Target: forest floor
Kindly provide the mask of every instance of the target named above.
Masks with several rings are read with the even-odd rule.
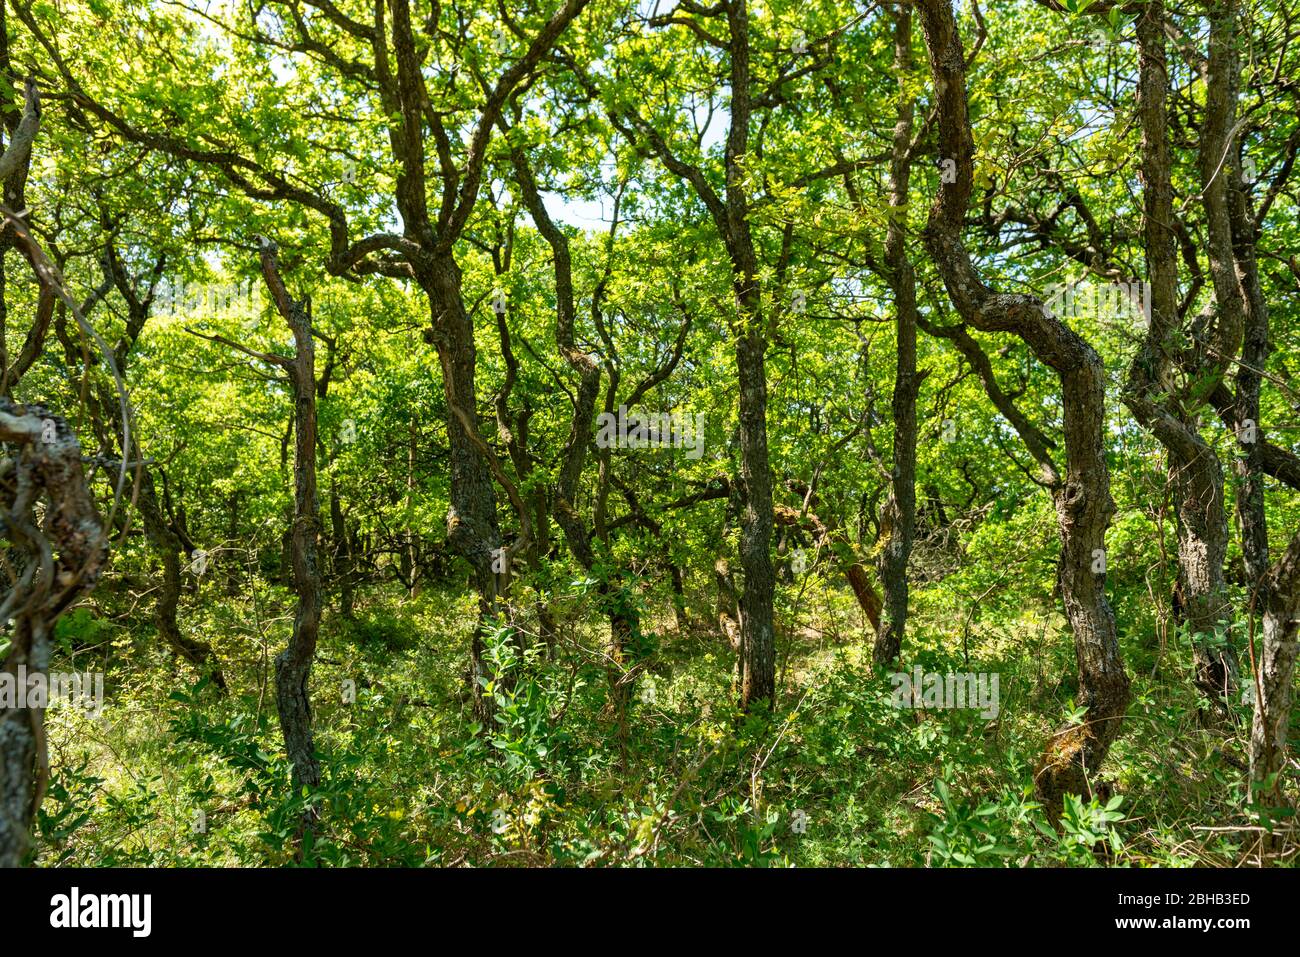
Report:
[[[559,652],[550,661],[501,641],[492,645],[503,679],[494,688],[498,725],[486,734],[470,722],[465,676],[473,607],[436,589],[413,599],[386,586],[364,592],[354,622],[327,612],[312,683],[318,744],[325,780],[316,800],[321,819],[306,861],[323,865],[670,865],[931,866],[994,865],[1232,866],[1245,860],[1257,820],[1245,797],[1247,706],[1216,716],[1191,686],[1190,651],[1173,640],[1162,652],[1148,634],[1123,636],[1134,693],[1124,730],[1097,784],[1097,800],[1069,804],[1060,831],[1049,828],[1033,798],[1033,768],[1047,737],[1074,709],[1074,648],[1058,614],[1029,606],[982,621],[957,613],[945,591],[918,588],[903,669],[998,677],[996,708],[896,707],[896,680],[873,670],[860,614],[847,591],[816,587],[782,610],[778,649],[779,701],[774,713],[744,717],[734,712],[734,659],[729,647],[698,615],[680,631],[671,610],[646,615],[656,639],[621,734],[609,700],[603,648],[609,632],[578,605],[560,610]],[[61,670],[106,670],[106,700],[99,716],[65,706],[49,712],[52,784],[40,817],[40,863],[88,865],[272,865],[292,862],[292,836],[303,805],[289,790],[270,677],[293,614],[288,591],[262,586],[193,604],[188,627],[217,648],[232,690],[224,696],[173,661],[148,627],[129,628],[78,610],[60,624]]]

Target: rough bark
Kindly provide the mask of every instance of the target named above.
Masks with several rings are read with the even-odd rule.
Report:
[[[1274,808],[1284,808],[1283,776],[1288,750],[1287,746],[1297,652],[1300,648],[1300,531],[1296,532],[1287,549],[1260,582],[1254,599],[1262,612],[1261,638],[1254,676],[1256,699],[1251,728],[1249,753],[1253,800]],[[1278,834],[1265,836],[1264,849],[1274,849],[1283,844]]]
[[[1249,751],[1252,800],[1272,808],[1286,807],[1284,776],[1296,662],[1300,643],[1300,533],[1296,531],[1284,553],[1271,566],[1265,499],[1265,475],[1270,475],[1294,489],[1300,489],[1300,458],[1268,441],[1261,415],[1261,387],[1270,351],[1269,311],[1261,280],[1256,250],[1260,223],[1241,173],[1240,142],[1234,138],[1226,140],[1221,176],[1225,185],[1220,207],[1206,213],[1228,221],[1235,282],[1215,283],[1216,301],[1222,309],[1240,308],[1243,326],[1240,360],[1235,373],[1235,396],[1219,381],[1209,399],[1236,437],[1239,453],[1234,459],[1242,551],[1250,597],[1249,615],[1260,615],[1260,641],[1252,644],[1254,704]],[[1214,11],[1210,73],[1224,76],[1230,95],[1237,96],[1238,70],[1233,42],[1237,4],[1221,2]],[[1260,849],[1265,853],[1283,848],[1282,834],[1263,834]],[[1216,257],[1223,258],[1222,226],[1214,240]],[[1218,66],[1213,63],[1217,45],[1223,46]],[[1225,301],[1234,295],[1240,299],[1238,308]]]
[[[1113,512],[1103,434],[1105,378],[1100,359],[1090,345],[1045,309],[1042,301],[1027,295],[999,294],[987,286],[972,263],[961,236],[973,187],[974,145],[969,118],[962,45],[948,0],[919,0],[920,10],[935,87],[940,158],[954,162],[956,177],[944,177],[933,205],[925,232],[925,243],[942,277],[949,296],[965,323],[986,332],[1012,332],[1025,342],[1039,360],[1055,371],[1061,384],[1066,462],[1064,480],[1053,491],[1062,546],[1059,580],[1066,613],[1073,632],[1079,676],[1078,702],[1088,710],[1084,723],[1063,727],[1050,738],[1037,775],[1037,790],[1050,816],[1058,814],[1067,793],[1086,795],[1119,731],[1129,698],[1129,681],[1120,658],[1114,615],[1104,593],[1104,572],[1094,571],[1094,562],[1104,554],[1104,536]]]
[[[56,305],[55,290],[37,266],[25,244],[18,242],[15,227],[6,219],[0,227],[0,395],[11,396],[19,381],[41,355]],[[6,209],[26,211],[25,189],[29,172],[32,145],[40,126],[42,114],[39,91],[34,79],[29,77],[26,81],[22,108],[11,102],[0,114],[9,140],[0,157],[0,184]],[[7,251],[16,247],[33,269],[38,285],[38,299],[35,314],[18,355],[11,363],[7,345],[7,307],[5,303]],[[0,68],[7,77],[15,77],[10,58],[10,47],[5,12],[0,9]]]
[[[297,601],[292,635],[288,645],[274,660],[277,703],[282,734],[292,769],[292,782],[296,794],[320,786],[320,768],[314,742],[309,684],[317,644],[323,593],[317,553],[320,526],[316,463],[317,425],[315,355],[310,299],[295,299],[288,293],[280,273],[274,245],[264,239],[260,257],[263,277],[275,306],[293,335],[295,351],[292,359],[277,358],[288,375],[294,401],[294,510],[292,522],[292,568]],[[314,808],[305,812],[302,827],[309,832],[316,815]]]
[[[1174,371],[1180,368],[1189,380],[1200,383],[1222,378],[1223,362],[1210,356],[1234,355],[1242,330],[1242,310],[1233,267],[1225,183],[1220,166],[1229,146],[1236,84],[1227,78],[1235,71],[1231,17],[1215,16],[1208,70],[1219,78],[1210,85],[1199,155],[1207,218],[1210,271],[1220,311],[1213,329],[1192,330],[1194,347],[1182,350],[1183,329],[1178,314],[1177,264],[1167,106],[1168,71],[1165,49],[1165,11],[1162,2],[1147,3],[1138,19],[1139,68],[1138,105],[1141,126],[1145,248],[1151,291],[1151,314],[1146,337],[1131,365],[1124,400],[1136,417],[1165,447],[1169,467],[1171,494],[1177,518],[1178,589],[1183,618],[1193,637],[1196,683],[1211,700],[1222,701],[1235,682],[1236,658],[1229,644],[1217,645],[1215,638],[1225,639],[1230,613],[1223,570],[1227,552],[1228,528],[1224,499],[1223,472],[1214,448],[1200,435],[1197,408],[1207,396],[1188,395],[1178,384]]]
[[[740,392],[739,405],[742,487],[745,495],[739,550],[745,585],[739,599],[744,662],[739,701],[743,710],[748,710],[757,703],[773,701],[775,694],[775,640],[773,610],[775,579],[770,550],[773,524],[772,478],[768,458],[766,427],[766,380],[764,357],[767,343],[759,331],[744,330],[739,334],[736,350]]]
[[[490,678],[490,668],[485,659],[484,633],[497,609],[497,573],[492,565],[502,542],[496,507],[495,491],[490,466],[474,441],[479,426],[475,379],[476,350],[472,322],[463,305],[460,268],[449,255],[429,263],[417,276],[432,306],[431,342],[436,346],[443,371],[443,387],[448,409],[446,420],[450,465],[450,501],[447,518],[447,539],[453,550],[468,562],[479,603],[478,622],[471,640],[469,679],[475,718],[488,727],[492,719],[491,699],[482,690]]]
[[[891,407],[894,429],[890,493],[882,509],[880,526],[890,531],[879,557],[879,573],[884,595],[873,652],[874,663],[882,666],[899,658],[905,634],[909,599],[908,564],[913,546],[916,512],[915,477],[916,473],[917,401],[920,381],[916,365],[918,311],[915,276],[906,249],[907,208],[909,199],[914,102],[902,89],[912,71],[912,11],[906,6],[895,11],[894,64],[900,80],[900,98],[892,145],[889,198],[890,216],[885,245],[885,262],[896,315],[896,373]]]
[[[41,405],[22,406],[0,397],[0,440],[12,449],[0,462],[0,523],[5,530],[7,560],[15,576],[0,602],[0,627],[12,625],[12,643],[0,670],[16,676],[20,667],[26,668],[29,688],[34,677],[48,672],[52,627],[63,612],[94,587],[107,560],[107,537],[83,473],[80,443],[64,421]],[[32,824],[43,797],[49,774],[43,707],[28,708],[22,700],[17,707],[0,709],[0,867],[16,867],[24,862],[30,849]]]
[[[725,151],[726,191],[720,226],[733,268],[733,286],[741,317],[735,343],[739,395],[738,408],[742,490],[745,499],[738,553],[745,579],[740,605],[744,665],[739,704],[744,711],[761,702],[775,702],[776,658],[773,603],[775,582],[771,553],[773,518],[772,478],[768,455],[767,432],[766,332],[757,261],[749,219],[744,165],[748,159],[751,111],[749,18],[746,0],[731,0],[725,5],[729,31],[731,117]]]

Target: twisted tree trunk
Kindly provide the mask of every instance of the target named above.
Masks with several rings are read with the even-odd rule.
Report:
[[[601,379],[601,368],[596,359],[576,348],[574,335],[575,303],[569,240],[549,215],[532,170],[523,152],[517,148],[511,156],[523,200],[538,229],[552,250],[556,298],[555,340],[557,351],[579,380],[555,486],[555,518],[576,561],[589,573],[596,569],[596,556],[592,532],[575,507],[592,432]],[[628,711],[634,689],[634,672],[629,669],[629,653],[641,632],[640,615],[625,577],[616,573],[599,581],[598,590],[610,628],[609,660],[606,670],[611,706],[616,719],[620,742],[625,737]],[[593,318],[602,330],[601,307],[607,275],[598,281],[592,295]],[[616,206],[609,241],[609,254],[619,219]],[[612,475],[607,467],[601,473],[602,489],[607,489]],[[611,402],[617,388],[617,376],[611,378]],[[596,529],[608,545],[608,529]],[[680,356],[680,345],[673,355]],[[644,383],[634,393],[641,393]]]
[[[1249,754],[1253,799],[1275,809],[1285,807],[1282,778],[1286,760],[1295,668],[1300,644],[1300,531],[1296,532],[1288,548],[1264,577],[1255,593],[1255,604],[1262,609],[1262,630],[1259,655],[1255,662],[1255,707],[1252,721]],[[1281,835],[1265,835],[1262,842],[1265,850],[1281,848]]]
[[[36,684],[44,681],[50,658],[50,640],[55,622],[63,612],[95,586],[107,559],[107,537],[82,470],[80,443],[65,422],[40,405],[22,406],[0,397],[0,441],[12,447],[0,462],[0,519],[7,541],[7,559],[16,576],[0,603],[0,626],[12,624],[12,644],[0,668],[19,698],[12,707],[0,708],[0,867],[18,867],[28,856],[32,823],[43,798],[49,772],[44,725],[44,705],[30,701]],[[19,684],[20,669],[26,680]]]
[[[926,38],[938,112],[939,154],[955,175],[942,177],[925,232],[925,243],[944,281],[949,296],[965,323],[985,332],[1012,332],[1025,342],[1039,360],[1055,371],[1061,384],[1066,458],[1065,477],[1052,488],[1062,546],[1059,580],[1066,613],[1074,635],[1079,681],[1079,703],[1088,710],[1084,723],[1062,727],[1048,741],[1036,778],[1038,793],[1051,818],[1059,814],[1066,794],[1086,795],[1119,731],[1129,698],[1129,680],[1120,657],[1114,615],[1104,593],[1104,536],[1114,510],[1103,439],[1105,376],[1100,359],[1090,345],[1047,310],[1041,300],[1025,295],[999,294],[988,287],[972,263],[961,236],[974,180],[974,143],[970,126],[965,77],[965,57],[949,0],[920,0],[918,5]]]
[[[158,502],[152,477],[146,469],[141,473],[136,501],[146,535],[155,549],[162,563],[164,576],[154,610],[154,622],[160,636],[174,652],[211,678],[213,684],[223,691],[227,688],[225,677],[213,649],[207,642],[183,634],[178,624],[177,611],[183,583],[182,542],[166,522]]]
[[[262,274],[274,305],[293,335],[295,349],[293,358],[256,352],[220,336],[203,336],[280,367],[287,374],[294,402],[293,427],[295,442],[294,469],[294,508],[290,528],[292,580],[298,598],[289,646],[275,658],[275,678],[278,713],[295,794],[310,792],[320,785],[320,765],[315,751],[309,684],[317,644],[323,592],[317,554],[320,525],[316,465],[317,425],[315,355],[310,299],[294,299],[287,290],[281,276],[274,243],[264,238],[261,242],[260,262]],[[318,813],[311,805],[304,811],[298,837],[310,836]]]

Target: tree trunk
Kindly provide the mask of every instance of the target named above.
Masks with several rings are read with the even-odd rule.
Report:
[[[1237,660],[1231,645],[1227,644],[1230,613],[1224,569],[1227,554],[1228,528],[1224,500],[1223,476],[1217,455],[1207,443],[1196,459],[1187,462],[1170,450],[1171,487],[1177,520],[1178,585],[1183,601],[1182,619],[1193,637],[1193,655],[1197,686],[1213,701],[1221,702],[1236,684]]]
[[[1039,360],[1055,371],[1061,383],[1066,457],[1066,476],[1053,489],[1062,546],[1059,580],[1066,614],[1073,631],[1079,677],[1078,703],[1088,710],[1085,722],[1060,728],[1048,742],[1036,780],[1038,792],[1051,819],[1059,815],[1066,794],[1088,795],[1109,748],[1118,735],[1129,698],[1129,681],[1119,654],[1115,618],[1104,591],[1104,536],[1113,512],[1103,431],[1106,377],[1099,357],[1089,344],[1046,310],[1042,301],[1030,296],[997,293],[987,287],[971,261],[961,236],[974,182],[974,142],[970,126],[965,78],[965,57],[949,0],[919,0],[936,94],[940,156],[953,164],[955,177],[942,177],[925,232],[926,245],[942,277],[949,296],[964,321],[985,332],[1013,332],[1029,346]]]
[[[185,544],[164,515],[151,470],[146,467],[138,472],[138,487],[133,495],[146,537],[156,552],[163,566],[163,578],[155,604],[153,619],[159,635],[172,651],[210,677],[214,685],[223,692],[228,688],[218,659],[210,644],[198,638],[185,636],[179,626],[177,614],[180,596],[184,588]],[[118,437],[115,444],[120,445],[123,428],[120,404],[105,383],[97,391],[97,400],[91,402],[91,412],[109,423]],[[128,483],[137,477],[136,469],[128,469]],[[130,459],[131,452],[122,449],[123,458]],[[140,451],[140,443],[136,442],[136,453]],[[124,351],[119,361],[126,359]]]
[[[443,387],[448,408],[446,422],[450,459],[450,502],[447,519],[447,539],[452,548],[470,564],[472,580],[478,596],[478,619],[471,642],[469,681],[476,720],[490,728],[494,708],[482,689],[490,679],[490,669],[485,659],[484,632],[496,610],[497,584],[494,562],[501,554],[501,534],[496,511],[495,493],[491,469],[454,410],[460,408],[471,428],[478,429],[475,377],[476,352],[472,322],[464,307],[461,294],[461,272],[451,255],[426,262],[416,275],[429,299],[432,312],[432,327],[427,337],[436,346],[443,371]]]
[[[916,509],[915,483],[917,428],[916,406],[920,380],[916,370],[917,312],[915,276],[905,248],[911,160],[909,154],[913,132],[913,100],[901,91],[892,149],[890,176],[890,215],[885,248],[886,269],[896,311],[897,352],[896,373],[892,402],[894,428],[891,491],[882,511],[881,526],[889,528],[889,537],[879,557],[879,571],[883,592],[883,605],[872,658],[880,666],[899,658],[906,628],[909,600],[908,564],[913,546]],[[895,13],[895,66],[901,86],[911,74],[913,62],[911,50],[912,26],[910,8],[902,7]]]
[[[409,593],[413,599],[418,594],[420,571],[416,549],[417,531],[413,525],[418,430],[415,416],[413,410],[408,426],[406,495],[405,503],[406,519],[404,534],[404,550],[402,564],[410,584]]]
[[[332,535],[334,551],[333,570],[336,583],[339,590],[340,614],[346,619],[350,620],[354,618],[354,557],[337,487],[332,487],[330,494],[330,510]]]
[[[716,592],[716,608],[715,615],[720,633],[727,641],[737,660],[736,689],[740,687],[744,673],[744,651],[741,639],[740,617],[737,591],[729,564],[725,558],[718,558],[714,565],[714,573]]]
[[[673,605],[676,628],[679,633],[684,633],[690,628],[690,620],[686,603],[684,575],[681,566],[674,562],[665,550],[664,562],[670,575],[670,583],[673,596]]]
[[[574,557],[585,571],[592,572],[597,564],[592,535],[575,505],[592,431],[602,372],[597,360],[576,348],[574,338],[575,307],[570,249],[567,236],[555,224],[545,206],[532,171],[523,152],[515,150],[512,159],[523,198],[538,229],[553,251],[556,301],[555,341],[558,352],[578,378],[578,388],[555,487],[555,517]],[[634,689],[633,674],[629,667],[628,653],[641,634],[641,620],[630,584],[620,571],[603,577],[597,589],[610,625],[610,646],[607,679],[620,742],[626,737],[628,707]],[[601,279],[592,293],[592,307],[598,326],[604,283]],[[607,465],[601,469],[601,496],[608,487],[610,475]],[[618,383],[616,377],[611,384],[611,401]],[[602,522],[596,521],[597,534],[603,533]]]
[[[1283,776],[1286,760],[1295,666],[1300,641],[1300,532],[1298,530],[1286,551],[1261,582],[1256,595],[1256,605],[1262,607],[1262,635],[1255,673],[1256,698],[1250,738],[1250,773],[1254,801],[1276,808],[1284,807]],[[1262,842],[1266,850],[1280,849],[1282,839],[1275,834],[1265,836]]]
[[[1300,626],[1300,530],[1275,565],[1269,567],[1269,540],[1265,501],[1265,474],[1271,474],[1294,488],[1300,488],[1300,473],[1295,458],[1267,442],[1261,415],[1262,374],[1269,358],[1269,313],[1260,278],[1256,250],[1260,228],[1242,177],[1239,140],[1230,137],[1222,173],[1225,183],[1224,204],[1231,234],[1233,269],[1239,285],[1224,284],[1224,294],[1239,293],[1243,315],[1242,355],[1235,374],[1236,396],[1229,401],[1222,383],[1210,399],[1233,430],[1240,451],[1233,461],[1238,479],[1237,500],[1243,558],[1251,598],[1249,615],[1262,614],[1259,648],[1252,644],[1254,704],[1249,751],[1253,801],[1275,808],[1285,808],[1283,772],[1286,766],[1289,724]],[[1222,45],[1220,57],[1231,62],[1229,95],[1237,95],[1235,39],[1236,3],[1218,7],[1212,41]],[[1263,834],[1260,849],[1266,854],[1284,847],[1282,834]],[[1229,120],[1235,114],[1225,109]]]
[[[773,604],[775,582],[770,550],[773,524],[773,500],[766,431],[767,396],[765,370],[766,343],[761,334],[748,328],[755,319],[739,332],[736,348],[737,367],[740,390],[739,405],[741,464],[744,504],[739,553],[745,583],[739,601],[743,666],[740,694],[740,707],[747,711],[758,702],[773,702],[775,698],[775,646]]]
[[[740,705],[746,711],[756,702],[775,701],[774,574],[770,550],[773,524],[773,502],[766,429],[767,396],[765,359],[768,333],[766,325],[777,311],[765,315],[759,265],[750,221],[746,185],[750,124],[755,101],[752,88],[748,7],[746,0],[724,0],[713,9],[727,19],[729,122],[725,150],[725,192],[720,196],[701,169],[682,162],[636,111],[623,113],[623,120],[642,131],[649,147],[672,173],[687,181],[708,210],[729,256],[737,315],[733,327],[736,355],[741,472],[737,490],[745,498],[739,552],[744,581],[739,604],[742,651]],[[636,136],[616,120],[616,125],[634,140]]]
[[[293,334],[295,349],[294,359],[284,361],[293,392],[295,449],[294,464],[295,507],[292,525],[292,557],[294,585],[298,599],[290,645],[274,660],[278,711],[295,793],[319,787],[320,769],[314,743],[309,685],[316,647],[322,606],[322,588],[317,553],[320,524],[316,466],[317,424],[315,365],[315,345],[312,333],[310,299],[296,300],[289,295],[280,276],[273,245],[264,240],[261,257],[263,275],[278,310]],[[309,833],[317,815],[311,808],[304,814],[303,831]]]
[[[24,864],[31,845],[31,833],[38,797],[42,797],[49,771],[44,739],[43,714],[37,710],[20,706],[0,711],[0,868],[13,868]],[[30,678],[33,673],[45,673],[48,667],[48,626],[42,625],[35,633],[31,622],[20,620],[13,625],[13,646],[0,672],[16,676],[20,667],[25,668]]]
[[[6,530],[8,564],[14,577],[4,599],[2,627],[12,624],[12,642],[0,670],[11,677],[22,700],[0,710],[0,867],[17,867],[25,861],[31,844],[30,831],[50,776],[42,705],[28,706],[27,693],[34,677],[48,672],[51,636],[57,617],[94,587],[107,559],[107,537],[83,473],[80,444],[65,422],[38,405],[21,406],[0,397],[0,441],[15,447],[12,455],[0,463],[0,520]],[[28,678],[23,685],[16,684],[20,667]]]
[[[1221,702],[1235,683],[1236,659],[1230,645],[1217,643],[1216,638],[1225,638],[1230,615],[1223,569],[1229,542],[1222,469],[1214,448],[1201,437],[1194,405],[1205,400],[1182,394],[1172,370],[1182,364],[1189,379],[1222,378],[1223,362],[1209,358],[1199,345],[1188,358],[1182,344],[1184,336],[1178,317],[1177,267],[1171,166],[1166,99],[1168,82],[1163,3],[1148,3],[1138,20],[1140,63],[1138,91],[1141,124],[1145,249],[1151,288],[1151,313],[1145,341],[1130,367],[1125,400],[1136,417],[1166,448],[1177,523],[1178,586],[1183,618],[1193,636],[1196,683],[1211,700]],[[1205,190],[1211,273],[1222,318],[1213,332],[1218,356],[1234,354],[1241,334],[1242,314],[1231,259],[1231,243],[1224,180],[1219,168],[1228,143],[1235,84],[1223,78],[1208,101],[1199,157]],[[1224,47],[1220,21],[1211,46],[1211,71],[1234,70]]]
[[[224,691],[227,687],[225,678],[214,651],[207,642],[183,634],[178,624],[177,611],[183,584],[183,546],[175,532],[167,524],[159,506],[152,476],[146,469],[140,476],[137,505],[145,532],[163,564],[163,579],[155,606],[154,621],[160,636],[175,653],[209,676],[216,687]]]

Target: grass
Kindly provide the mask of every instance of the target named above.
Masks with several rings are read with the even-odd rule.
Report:
[[[514,677],[496,689],[500,725],[483,734],[470,723],[464,677],[474,615],[470,602],[434,590],[414,599],[387,587],[367,591],[354,623],[327,613],[312,683],[318,742],[326,779],[318,796],[322,824],[306,860],[320,865],[710,865],[888,866],[989,865],[1232,866],[1246,857],[1254,823],[1245,793],[1247,710],[1213,721],[1192,687],[1187,647],[1167,650],[1152,676],[1155,652],[1136,630],[1126,633],[1124,652],[1134,679],[1131,711],[1102,775],[1113,798],[1076,808],[1061,834],[1047,828],[1032,798],[1033,767],[1047,738],[1073,708],[1073,648],[1060,616],[1022,601],[1014,614],[987,612],[970,624],[941,585],[918,589],[904,668],[999,674],[1000,709],[994,721],[963,710],[895,709],[887,676],[873,672],[860,616],[847,593],[818,581],[780,615],[781,694],[775,712],[747,717],[735,713],[731,649],[696,615],[691,628],[677,632],[669,606],[646,608],[659,644],[638,687],[625,740],[619,741],[608,701],[602,651],[607,632],[580,598],[565,605],[557,660],[519,659],[509,646],[498,648],[502,669]],[[41,815],[41,863],[80,865],[273,865],[293,862],[292,834],[303,800],[291,794],[279,742],[269,664],[288,634],[292,607],[287,591],[265,587],[204,605],[190,627],[214,644],[232,681],[232,696],[220,699],[155,645],[150,632],[95,623],[96,649],[75,656],[77,668],[107,666],[109,697],[100,721],[66,708],[50,712],[54,782]]]

